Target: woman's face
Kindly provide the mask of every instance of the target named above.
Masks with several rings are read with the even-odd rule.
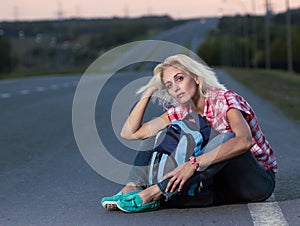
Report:
[[[169,94],[175,98],[180,104],[184,104],[190,101],[197,95],[198,88],[195,79],[190,75],[176,68],[177,67],[170,66],[165,69],[163,73],[162,78],[164,85],[166,88]]]

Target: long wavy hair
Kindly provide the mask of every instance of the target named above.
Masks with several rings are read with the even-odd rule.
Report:
[[[193,78],[198,79],[199,83],[199,95],[206,97],[206,93],[207,89],[227,89],[223,84],[219,83],[214,71],[202,61],[199,62],[183,54],[178,54],[166,58],[164,62],[157,65],[154,69],[154,75],[147,84],[139,89],[136,93],[142,93],[148,89],[148,88],[153,86],[157,88],[157,90],[152,97],[154,102],[156,99],[164,106],[168,105],[166,104],[179,105],[176,101],[167,91],[164,85],[162,78],[165,69],[171,66],[176,68],[192,76]]]

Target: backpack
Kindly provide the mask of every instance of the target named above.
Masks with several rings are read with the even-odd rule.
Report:
[[[155,184],[167,173],[174,169],[179,165],[185,162],[189,161],[190,156],[196,156],[200,155],[203,148],[207,143],[209,139],[210,133],[210,128],[205,120],[199,115],[195,113],[190,113],[182,120],[174,121],[163,130],[158,133],[156,137],[154,146],[150,160],[149,179],[150,185]]]
[[[205,119],[196,113],[190,113],[182,120],[174,121],[163,130],[160,131],[156,136],[154,147],[151,154],[149,168],[149,179],[150,185],[158,183],[163,176],[174,169],[179,165],[185,162],[189,161],[190,156],[199,156],[203,148],[208,142],[210,135],[211,129],[208,125]],[[214,199],[213,195],[207,190],[213,183],[212,179],[196,183],[190,187],[186,194],[180,196],[176,196],[163,205],[167,207],[194,207],[207,206],[213,203]]]

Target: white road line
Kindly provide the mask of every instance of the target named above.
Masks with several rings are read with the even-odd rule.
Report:
[[[35,90],[39,92],[43,92],[47,89],[44,87],[36,87],[36,89]]]
[[[263,202],[261,203],[249,203],[248,206],[253,222],[254,226],[268,226],[272,225],[281,226],[288,226],[288,224],[284,216],[278,203],[279,202]]]
[[[76,86],[79,83],[76,81],[70,82],[72,83],[67,82],[63,83],[60,87],[58,84],[54,84],[47,88],[48,87],[37,86],[39,87],[34,88],[34,90],[26,90],[28,89],[20,90],[18,93],[21,95],[27,95],[34,91],[39,92],[43,92],[49,89],[55,90],[59,88],[66,88],[71,86],[72,85]],[[12,94],[8,93],[0,93],[0,98],[9,98],[13,95]]]
[[[30,92],[30,90],[21,90],[19,93],[22,95],[28,95]]]
[[[10,98],[11,96],[11,94],[9,93],[2,93],[1,95],[0,93],[0,98]]]
[[[58,89],[58,85],[54,84],[53,85],[52,84],[50,88],[54,90]]]
[[[63,83],[63,87],[66,88],[70,86],[69,83],[65,82],[67,83]]]

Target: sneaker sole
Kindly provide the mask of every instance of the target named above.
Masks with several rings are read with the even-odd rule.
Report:
[[[131,212],[122,208],[116,203],[116,207],[120,210],[126,213],[133,213],[135,212]]]
[[[160,207],[160,206],[155,207],[148,209],[144,209],[140,211],[129,211],[125,209],[124,209],[117,204],[119,203],[116,203],[117,208],[122,211],[126,213],[136,213],[145,212],[158,210]]]
[[[111,211],[115,211],[120,209],[119,207],[118,209],[117,202],[118,201],[104,201],[102,204],[102,205],[106,210]],[[143,190],[137,190],[124,194],[124,196],[129,195],[130,195],[141,192]]]
[[[118,210],[118,208],[116,202],[112,201],[106,201],[102,203],[102,206],[108,211],[113,211]]]

